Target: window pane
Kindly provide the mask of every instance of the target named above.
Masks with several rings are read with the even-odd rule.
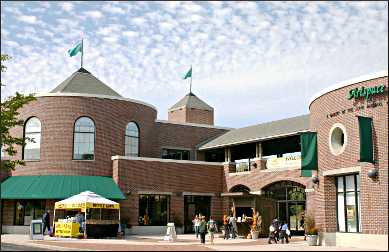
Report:
[[[15,213],[15,225],[23,225],[24,223],[24,204],[23,206],[22,202],[18,201],[16,202]]]
[[[75,132],[95,132],[95,127],[93,122],[90,118],[84,117],[82,117],[78,119],[75,124]]]
[[[343,185],[344,187],[343,183],[343,179],[345,178],[341,177],[337,177],[337,192],[343,192]]]
[[[170,200],[170,196],[162,195],[139,195],[139,225],[163,226],[167,224],[169,213]]]
[[[357,183],[356,181],[357,185],[357,191],[360,191],[360,177],[358,173],[356,176]]]
[[[41,132],[41,124],[39,119],[35,117],[31,118],[26,122],[25,130],[25,134],[26,133]]]
[[[74,154],[73,158],[75,159],[79,159],[92,160],[94,157],[94,133],[75,133],[74,138]]]
[[[343,193],[338,193],[337,196],[338,211],[337,214],[338,227],[339,227],[338,231],[343,232],[345,232],[345,221],[344,202],[344,198]],[[339,177],[338,180],[340,180]]]
[[[39,160],[40,158],[40,151],[41,129],[41,124],[38,118],[34,117],[33,117],[26,122],[25,130],[25,134],[26,144],[24,147],[23,154],[23,159],[28,160]]]
[[[355,190],[354,179],[354,175],[348,175],[350,176],[345,176],[346,182],[346,189],[347,193],[349,191],[353,191]]]
[[[346,195],[346,199],[347,217],[347,226],[348,232],[357,232],[357,223],[356,214],[355,193],[353,192],[347,192]]]
[[[359,228],[359,232],[362,232],[361,221],[361,216],[360,212],[361,214],[360,201],[360,193],[358,190],[357,194],[358,206],[358,212]]]
[[[162,149],[162,158],[165,159],[185,160],[190,160],[190,151],[186,150],[168,149]]]
[[[126,130],[126,135],[128,136],[139,137],[139,131],[138,126],[133,122],[131,122],[127,125]]]

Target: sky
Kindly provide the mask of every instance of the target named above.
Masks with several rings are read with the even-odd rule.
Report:
[[[80,68],[80,54],[70,58],[67,53],[80,39],[84,38],[84,68],[124,97],[144,101],[158,108],[158,119],[167,120],[167,110],[189,92],[189,79],[183,81],[182,76],[193,66],[192,92],[215,109],[215,125],[237,128],[309,113],[308,104],[310,98],[319,91],[344,80],[388,69],[388,2],[204,2],[43,2],[15,2],[1,1],[1,53],[10,55],[13,59],[6,63],[8,72],[2,74],[2,100],[18,91],[26,94],[48,92]]]

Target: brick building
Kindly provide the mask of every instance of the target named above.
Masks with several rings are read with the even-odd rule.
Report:
[[[169,109],[167,121],[157,120],[157,110],[152,105],[123,97],[103,83],[82,67],[49,93],[37,95],[37,100],[30,103],[20,110],[20,118],[26,121],[24,127],[14,128],[12,134],[36,139],[34,143],[30,142],[23,148],[18,148],[17,158],[26,160],[26,165],[17,168],[9,174],[2,174],[1,217],[3,232],[26,232],[31,219],[40,218],[45,208],[52,209],[55,202],[65,197],[61,192],[65,188],[75,194],[85,190],[90,190],[121,203],[122,222],[127,224],[131,233],[163,233],[167,222],[174,221],[186,233],[192,231],[192,216],[200,213],[208,217],[211,215],[220,222],[223,214],[231,212],[238,218],[243,215],[252,216],[254,207],[262,217],[263,232],[266,236],[269,223],[275,217],[287,221],[293,234],[303,234],[301,223],[304,213],[312,214],[322,232],[323,243],[330,245],[377,239],[383,244],[388,232],[387,216],[388,120],[387,72],[366,76],[339,84],[320,93],[311,100],[309,114],[237,129],[214,126],[214,109],[192,93],[188,94]],[[372,118],[373,124],[374,164],[359,162],[359,128],[356,114]],[[302,176],[301,153],[301,136],[308,132],[316,132],[318,162],[311,176]],[[384,86],[384,91],[370,89],[370,100],[363,97],[348,99],[351,90],[362,87],[366,88]],[[344,183],[345,191],[335,185]],[[378,171],[378,175],[370,177],[366,175]],[[355,197],[352,205],[350,194]]]

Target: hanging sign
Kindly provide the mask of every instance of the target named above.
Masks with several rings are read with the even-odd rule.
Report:
[[[293,167],[300,167],[301,165],[301,156],[289,156],[287,157],[271,158],[266,161],[266,165],[267,169],[279,169]]]

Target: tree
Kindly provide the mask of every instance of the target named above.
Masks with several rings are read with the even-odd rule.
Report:
[[[11,96],[1,102],[0,130],[1,132],[0,144],[3,152],[4,151],[7,153],[9,157],[15,156],[17,152],[14,145],[19,145],[24,146],[26,140],[33,141],[32,139],[25,139],[22,137],[17,137],[11,136],[10,131],[13,127],[20,126],[24,126],[24,121],[17,117],[20,115],[17,111],[29,102],[36,99],[32,93],[26,96],[17,92],[14,96]],[[1,169],[7,171],[14,170],[17,165],[23,165],[25,164],[23,160],[13,160],[1,160]],[[1,72],[6,72],[6,66],[2,64],[5,61],[11,59],[8,55],[1,54]],[[6,86],[1,83],[0,82],[1,87]]]

